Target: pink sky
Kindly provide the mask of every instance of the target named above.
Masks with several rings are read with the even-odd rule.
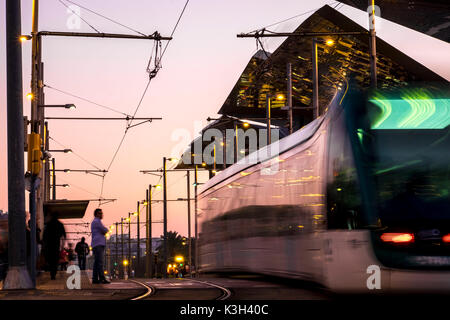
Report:
[[[181,145],[185,146],[194,136],[195,121],[201,121],[205,126],[207,116],[213,117],[224,101],[256,48],[254,39],[236,39],[236,33],[247,32],[316,8],[331,1],[267,0],[191,0],[163,60],[163,67],[151,84],[137,116],[163,117],[163,121],[157,121],[130,129],[123,145],[105,180],[103,196],[107,198],[118,198],[116,202],[104,205],[104,223],[108,226],[136,210],[136,201],[144,199],[147,186],[158,182],[158,177],[140,174],[139,170],[161,168],[163,156],[180,156],[180,140],[172,141],[172,135],[182,132],[189,133]],[[146,67],[154,41],[66,38],[44,38],[43,59],[45,66],[45,83],[52,86],[131,114],[136,107],[147,81]],[[50,121],[49,126],[51,136],[101,168],[107,168],[125,128],[125,122],[112,122]],[[147,34],[158,31],[163,35],[169,35],[186,0],[142,1],[128,2],[113,0],[107,2],[98,0],[78,0],[81,4]],[[383,20],[377,34],[381,38],[445,78],[450,79],[449,44]],[[5,6],[3,2],[0,8],[0,167],[0,209],[7,210],[6,129]],[[58,173],[56,183],[69,183],[72,188],[57,188],[58,198],[77,199],[99,198],[101,178],[81,173]],[[114,117],[119,115],[46,88],[46,104],[76,103],[77,110],[47,110],[47,116]],[[66,25],[69,14],[57,0],[41,0],[39,30],[78,31],[68,29]],[[168,229],[187,235],[187,215],[185,203],[169,203]],[[181,172],[168,176],[169,199],[186,197],[186,181]],[[131,33],[125,29],[82,10],[82,17],[102,32]],[[91,169],[93,168],[72,154],[56,153],[56,168]],[[23,93],[29,92],[31,41],[23,44]],[[29,34],[31,29],[31,0],[22,0],[22,34]],[[367,25],[367,14],[345,6],[339,11],[363,25]],[[293,31],[309,14],[271,28],[277,31]],[[91,202],[83,221],[90,222],[97,203]],[[267,50],[272,51],[281,43],[281,39],[266,40]],[[154,205],[154,220],[162,220],[162,205]],[[162,233],[162,224],[154,224],[154,237]],[[30,116],[30,102],[24,99],[24,114]],[[94,32],[84,22],[79,31]],[[51,143],[51,149],[61,149],[57,144]],[[154,198],[161,199],[161,194],[155,194]],[[204,181],[207,177],[203,174],[199,178]]]

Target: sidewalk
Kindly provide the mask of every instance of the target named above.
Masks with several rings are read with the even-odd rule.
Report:
[[[91,284],[91,271],[81,271],[80,289],[68,289],[67,284],[68,277],[72,275],[59,270],[55,280],[51,280],[48,272],[42,273],[38,276],[35,290],[0,290],[0,300],[127,300],[145,293],[147,290],[134,282],[123,280],[114,281],[109,284]]]

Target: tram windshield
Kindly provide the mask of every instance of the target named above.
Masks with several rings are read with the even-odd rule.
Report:
[[[450,99],[415,98],[410,96],[394,99],[388,99],[379,96],[369,100],[366,111],[365,126],[361,125],[357,130],[357,135],[364,157],[369,165],[376,196],[378,217],[383,225],[409,221],[422,225],[425,221],[450,220]]]

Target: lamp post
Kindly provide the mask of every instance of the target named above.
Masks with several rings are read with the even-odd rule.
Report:
[[[140,274],[140,207],[140,203],[138,200],[137,205],[137,256],[136,254],[137,260],[136,269]]]
[[[271,101],[272,95],[269,93],[267,93],[266,96],[266,115],[267,135],[267,145],[270,145],[271,143]],[[284,95],[280,94],[277,94],[276,97],[277,100],[283,100],[285,99]]]
[[[194,195],[195,199],[194,203],[195,219],[195,274],[197,279],[199,277],[198,270],[198,262],[199,264],[198,257],[198,207],[198,192],[197,194],[198,187],[197,189],[198,183],[198,168],[196,164],[195,166],[194,179]]]
[[[168,253],[167,234],[167,173],[166,162],[167,160],[171,161],[175,161],[178,159],[173,158],[169,158],[163,157],[163,209],[164,241],[164,274],[164,278],[167,278]]]
[[[53,185],[52,196],[53,200],[56,200],[56,175],[55,162],[55,158],[52,158],[52,181]]]
[[[129,211],[127,220],[128,222],[128,267],[127,265],[128,277],[132,276],[131,275],[131,238],[131,214]]]
[[[312,98],[313,106],[313,118],[315,119],[320,116],[319,101],[319,94],[318,73],[318,64],[317,43],[324,43],[329,46],[332,46],[335,42],[331,39],[325,40],[321,38],[317,38],[313,37],[312,40],[312,70],[313,92]]]
[[[72,109],[76,109],[76,106],[73,104],[66,104],[62,105],[38,105],[38,108],[59,108]]]
[[[116,222],[115,224],[116,230],[115,253],[115,267],[119,266],[118,265],[118,223]],[[116,268],[114,268],[115,272],[114,274],[116,275]]]
[[[187,201],[188,221],[188,260],[190,273],[190,277],[192,277],[191,267],[192,265],[192,257],[191,236],[191,206],[190,190],[191,186],[190,185],[190,172],[191,171],[187,170]]]
[[[121,268],[120,267],[121,272],[121,276],[124,278],[125,273],[124,264],[124,241],[123,226],[123,222],[124,218],[121,218],[121,258],[121,264],[120,262]]]

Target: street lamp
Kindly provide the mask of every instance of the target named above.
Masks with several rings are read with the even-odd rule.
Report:
[[[313,118],[315,119],[320,116],[319,103],[319,95],[318,72],[318,63],[317,44],[320,43],[330,46],[334,45],[334,39],[328,39],[326,40],[322,38],[315,38],[315,36],[312,40],[312,64],[313,96]]]
[[[50,188],[55,187],[62,187],[67,188],[71,186],[68,184],[53,184],[55,185],[50,185]]]
[[[46,150],[49,152],[59,152],[68,153],[72,153],[72,149],[64,149],[62,150]]]
[[[267,137],[267,145],[270,145],[271,143],[271,101],[272,95],[269,93],[267,93],[266,96],[266,109]],[[282,94],[278,94],[275,96],[276,100],[281,101],[285,99],[285,96]]]
[[[32,36],[28,35],[21,35],[19,38],[20,41],[23,42],[27,41],[32,39]]]
[[[59,108],[72,109],[76,109],[76,106],[73,104],[65,104],[63,105],[40,105],[37,107],[42,108]]]

